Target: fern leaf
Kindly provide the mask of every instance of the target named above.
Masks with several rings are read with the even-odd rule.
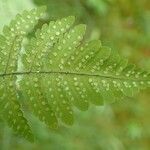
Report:
[[[10,73],[16,72],[18,67],[18,57],[21,49],[21,45],[23,38],[29,31],[33,29],[38,20],[42,15],[45,9],[43,6],[42,8],[31,10],[33,11],[24,11],[21,15],[17,15],[15,19],[11,21],[10,25],[9,26],[5,26],[3,30],[3,35],[0,36],[0,51],[1,49],[0,58],[0,64],[1,62],[0,71],[1,75],[5,74]],[[15,130],[17,134],[21,135],[30,140],[34,140],[32,135],[31,130],[26,119],[24,118],[23,113],[21,109],[21,107],[18,101],[18,96],[17,92],[16,85],[17,76],[9,76],[7,77],[3,76],[2,78],[1,76],[0,95],[0,101],[4,109],[2,114],[4,119],[8,122],[9,126],[10,126]]]
[[[48,54],[49,49],[54,47],[52,46],[57,42],[59,38],[61,38],[64,33],[70,28],[74,21],[74,17],[69,17],[61,20],[55,21],[57,22],[52,22],[51,21],[49,25],[43,25],[42,29],[37,31],[36,34],[36,38],[31,39],[24,58],[24,62],[26,71],[39,71],[45,67],[46,67],[45,60],[45,58]],[[25,87],[24,92],[25,90],[28,94],[28,99],[29,99],[28,103],[35,115],[39,117],[39,119],[46,123],[49,126],[55,128],[59,125],[57,125],[57,120],[53,109],[51,108],[54,106],[50,106],[46,98],[42,87],[42,83],[41,76],[36,76],[36,75],[31,77],[27,76],[24,81],[24,85],[21,87]],[[30,87],[32,86],[34,92],[29,91]],[[47,60],[51,60],[48,57]],[[33,97],[33,92],[34,94],[34,96]],[[46,63],[49,64],[49,62]],[[28,64],[30,63],[31,65]],[[48,116],[50,115],[51,117]]]
[[[92,41],[86,44],[81,44],[85,31],[85,25],[78,25],[71,29],[69,29],[70,25],[74,21],[73,17],[69,17],[61,20],[57,20],[56,22],[52,22],[48,25],[43,25],[42,29],[37,31],[36,36],[31,42],[24,57],[25,71],[28,75],[22,80],[22,91],[27,91],[24,93],[31,93],[27,94],[30,100],[32,96],[31,102],[28,102],[31,109],[36,112],[35,114],[40,118],[44,117],[43,121],[51,119],[46,117],[45,119],[44,111],[48,107],[53,110],[52,114],[55,118],[59,118],[67,124],[73,124],[73,117],[72,104],[82,110],[87,110],[91,101],[94,104],[101,105],[105,102],[106,103],[111,102],[115,100],[123,98],[124,95],[131,96],[140,86],[142,89],[141,82],[138,86],[139,79],[132,79],[131,76],[127,77],[127,69],[130,73],[132,70],[128,70],[127,61],[119,56],[116,52],[107,47],[102,46],[100,40]],[[44,95],[43,97],[39,98],[35,96],[33,98],[33,92],[30,92],[30,87],[34,88],[34,95]],[[64,31],[61,35],[61,29],[64,29],[64,19],[65,21],[65,27],[68,23],[68,30],[62,30]],[[148,78],[142,77],[140,80],[144,82],[148,85]],[[50,105],[42,106],[43,100]],[[38,98],[39,107],[35,104]],[[41,110],[44,112],[39,114],[37,110]],[[58,28],[53,24],[59,24],[59,28]],[[149,75],[146,72],[144,76]],[[56,120],[52,122],[56,124]],[[47,32],[51,29],[51,32]],[[32,56],[32,59],[29,58]],[[123,85],[127,83],[127,85]],[[36,107],[32,107],[35,105]]]
[[[0,92],[1,96],[0,101],[3,106],[3,111],[6,116],[8,116],[3,118],[20,134],[24,136],[31,136],[31,131],[26,119],[23,117],[23,113],[18,102],[21,98],[17,95],[17,90],[21,91],[30,109],[33,113],[36,116],[50,128],[57,128],[60,121],[61,121],[68,125],[72,125],[74,120],[73,115],[73,106],[74,106],[83,111],[87,110],[91,103],[97,105],[101,105],[119,100],[127,96],[132,96],[140,90],[150,86],[150,75],[149,73],[129,64],[127,60],[119,56],[117,52],[107,47],[102,45],[100,41],[96,40],[88,42],[83,42],[86,26],[81,24],[73,27],[74,17],[68,17],[56,21],[52,21],[48,24],[44,24],[42,28],[37,30],[34,37],[30,41],[26,48],[25,53],[21,58],[23,63],[23,67],[21,71],[17,71],[19,49],[21,49],[21,42],[24,36],[24,32],[28,33],[29,29],[33,28],[33,24],[29,21],[37,22],[37,17],[41,16],[42,9],[37,9],[30,12],[24,12],[23,15],[25,22],[20,22],[19,29],[14,27],[19,24],[15,20],[9,27],[5,27],[4,33],[0,38],[1,47],[0,47],[2,54],[0,58],[2,65],[0,69],[0,83],[1,81]],[[20,76],[22,76],[17,88],[16,83],[16,79]],[[9,37],[11,42],[12,43],[7,43]],[[32,16],[30,21],[28,15]],[[11,30],[11,27],[15,28],[15,30]],[[25,120],[23,124],[20,121]],[[25,26],[31,26],[28,28]],[[19,125],[17,128],[16,124]]]

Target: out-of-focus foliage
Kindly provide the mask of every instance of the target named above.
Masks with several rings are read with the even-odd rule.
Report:
[[[2,129],[3,125],[1,123],[0,132],[0,149],[5,150],[7,149],[12,150],[35,150],[60,149],[64,150],[77,149],[82,150],[87,149],[118,150],[149,150],[150,146],[150,110],[149,99],[150,95],[149,91],[143,93],[134,99],[127,99],[124,101],[102,108],[97,109],[93,108],[89,111],[85,113],[76,113],[76,122],[72,128],[61,128],[59,133],[52,131],[48,132],[47,129],[42,129],[41,125],[35,119],[31,117],[35,125],[37,137],[38,141],[34,144],[31,144],[23,140],[18,139],[12,135],[12,133],[8,128]],[[59,18],[70,15],[75,15],[79,22],[86,23],[88,26],[88,31],[87,38],[94,39],[99,37],[108,45],[117,49],[122,54],[141,67],[148,69],[150,69],[150,4],[150,0],[28,0],[30,7],[43,5],[43,4],[48,6],[47,16],[51,19]],[[6,7],[6,10],[0,3],[0,12],[6,15],[8,12],[7,8],[11,9],[14,6],[18,7],[17,0],[2,0]],[[10,19],[11,13],[6,17],[6,21],[0,18],[0,26],[3,27],[2,20],[6,24]],[[25,9],[22,3],[26,1],[21,1],[22,6],[18,6]],[[14,8],[13,11],[20,12]],[[9,4],[13,2],[13,5]],[[45,20],[45,22],[49,19]]]

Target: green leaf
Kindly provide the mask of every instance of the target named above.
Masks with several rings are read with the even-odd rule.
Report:
[[[129,64],[127,60],[119,56],[119,54],[115,51],[110,49],[109,47],[103,46],[99,40],[84,42],[84,37],[86,26],[82,24],[73,27],[73,25],[75,18],[71,16],[56,21],[52,21],[48,24],[44,24],[42,28],[37,30],[34,36],[29,42],[23,55],[20,54],[21,47],[21,43],[26,34],[32,29],[43,12],[45,8],[33,9],[29,12],[25,11],[22,15],[18,15],[10,24],[10,26],[4,27],[3,35],[0,36],[0,51],[1,49],[0,60],[1,64],[0,69],[0,103],[2,110],[3,119],[7,121],[9,125],[20,135],[22,135],[28,139],[31,139],[32,135],[31,130],[27,122],[27,118],[23,116],[23,112],[21,109],[21,100],[24,99],[31,112],[36,116],[50,128],[57,128],[60,121],[61,121],[68,125],[72,125],[74,120],[73,107],[74,106],[83,111],[87,110],[91,103],[97,105],[101,105],[114,102],[122,99],[126,96],[133,96],[140,90],[150,86],[150,75],[149,73]],[[19,59],[21,59],[24,67],[18,70]],[[18,90],[24,96],[19,98]]]
[[[3,30],[3,35],[0,36],[0,64],[1,62],[0,71],[1,76],[0,85],[0,104],[3,109],[2,111],[2,115],[3,119],[7,121],[9,126],[13,128],[18,135],[21,135],[28,139],[32,141],[33,140],[33,136],[27,120],[24,116],[22,111],[19,102],[17,91],[16,80],[17,82],[17,76],[12,75],[8,76],[3,75],[16,72],[18,67],[18,62],[19,56],[21,49],[21,45],[23,38],[29,31],[33,29],[38,20],[42,15],[46,7],[42,7],[38,9],[34,9],[28,12],[29,11],[24,11],[21,15],[17,15],[15,19],[11,21],[9,26],[5,26]]]

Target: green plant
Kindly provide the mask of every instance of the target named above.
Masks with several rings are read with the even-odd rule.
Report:
[[[1,118],[7,122],[9,126],[13,128],[17,134],[22,136],[32,141],[33,137],[28,121],[27,117],[24,116],[21,106],[21,99],[24,99],[26,104],[34,114],[36,116],[50,128],[57,128],[59,120],[69,125],[73,124],[73,115],[72,106],[74,105],[81,110],[87,110],[90,102],[96,105],[101,105],[123,99],[126,96],[132,96],[139,91],[139,90],[150,86],[150,74],[147,72],[137,68],[133,65],[128,65],[127,60],[119,56],[117,52],[107,47],[101,45],[101,42],[98,40],[87,42],[84,45],[83,38],[85,32],[86,26],[81,24],[72,28],[75,18],[71,16],[57,21],[52,21],[48,24],[43,24],[42,29],[38,29],[35,33],[35,37],[31,38],[28,43],[24,46],[25,50],[22,50],[22,40],[27,37],[26,35],[33,29],[38,20],[44,13],[45,7],[41,7],[30,11],[24,11],[22,15],[17,15],[15,19],[11,21],[10,25],[3,28],[3,33],[0,37],[0,104]]]

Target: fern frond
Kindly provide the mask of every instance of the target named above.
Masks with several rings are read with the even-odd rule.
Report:
[[[13,21],[10,26],[16,29],[11,31],[9,26],[7,33],[5,28],[4,34],[0,38],[1,47],[0,48],[3,55],[0,55],[0,61],[3,63],[0,69],[0,92],[1,96],[0,101],[3,106],[3,113],[8,117],[3,117],[18,133],[27,136],[31,133],[29,125],[23,116],[23,113],[18,102],[19,97],[16,90],[19,90],[23,94],[27,104],[32,112],[36,116],[50,128],[57,128],[58,124],[60,120],[66,124],[70,125],[73,124],[73,106],[75,106],[81,110],[87,110],[90,104],[101,105],[119,100],[126,96],[132,96],[140,90],[150,86],[150,74],[137,68],[133,65],[128,64],[127,60],[119,56],[117,52],[107,47],[103,46],[99,40],[91,41],[84,44],[83,40],[86,28],[86,26],[81,24],[74,27],[72,26],[74,22],[74,17],[69,17],[48,23],[50,24],[44,24],[41,30],[37,30],[34,36],[30,41],[26,48],[25,53],[21,58],[23,63],[23,67],[21,71],[17,71],[18,59],[18,55],[21,48],[21,43],[24,33],[29,31],[24,27],[29,26],[30,30],[33,26],[28,19],[29,19],[28,15],[30,14],[33,22],[37,22],[35,18],[41,14],[41,9],[36,9],[34,14],[33,11],[24,13],[23,17],[28,18],[25,22],[21,22],[19,29],[14,27],[18,25],[17,21]],[[17,88],[16,83],[16,79],[20,76],[22,76]],[[7,44],[7,38],[11,38],[11,43]],[[21,124],[19,118],[25,120],[23,124]],[[38,15],[36,17],[32,14]],[[27,128],[25,131],[25,125]]]
[[[34,9],[30,11],[24,11],[21,15],[17,15],[15,19],[11,21],[10,25],[9,26],[5,26],[3,30],[3,35],[0,35],[0,64],[1,62],[0,69],[1,78],[0,83],[0,102],[3,107],[2,116],[15,131],[20,135],[21,135],[30,140],[34,140],[32,135],[31,130],[26,119],[23,115],[20,104],[19,105],[17,90],[16,84],[17,76],[9,75],[11,76],[3,76],[3,74],[12,73],[17,71],[18,65],[18,60],[21,48],[21,44],[23,39],[28,32],[33,29],[39,18],[43,15],[45,9],[46,8],[42,7],[38,9]]]

